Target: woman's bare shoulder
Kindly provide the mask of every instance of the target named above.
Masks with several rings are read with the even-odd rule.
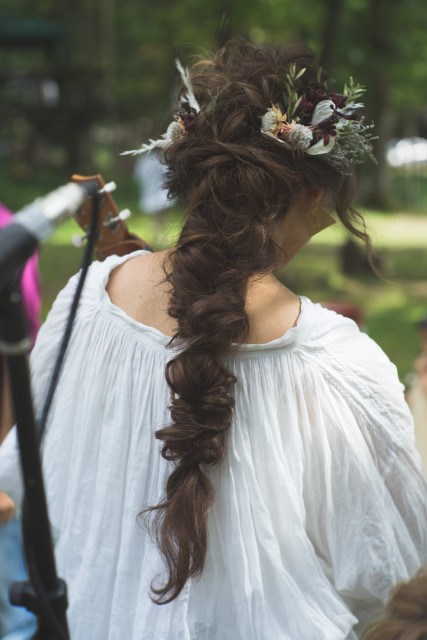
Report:
[[[129,316],[142,323],[156,328],[164,332],[171,329],[171,320],[167,313],[169,287],[165,280],[163,265],[168,251],[140,255],[128,260],[112,271],[106,289],[112,303],[126,312]]]
[[[118,297],[119,298],[134,294],[136,288],[146,288],[154,275],[153,272],[158,270],[159,258],[159,254],[149,253],[148,252],[125,261],[117,267],[111,272],[107,286],[107,290],[110,296]]]

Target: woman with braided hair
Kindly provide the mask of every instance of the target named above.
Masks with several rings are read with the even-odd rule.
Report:
[[[327,209],[370,248],[361,216],[351,208],[353,189],[352,166],[371,152],[370,133],[360,117],[362,87],[351,81],[341,94],[330,92],[310,50],[303,45],[282,49],[233,41],[211,59],[198,62],[189,71],[177,63],[182,79],[177,112],[165,135],[139,149],[141,153],[158,147],[163,158],[169,195],[185,200],[186,212],[180,236],[173,249],[159,253],[141,252],[92,264],[44,442],[44,468],[59,571],[69,587],[71,637],[81,640],[333,640],[356,637],[363,620],[381,607],[391,586],[415,573],[427,557],[427,496],[425,479],[413,443],[412,423],[394,367],[383,353],[353,322],[287,290],[273,275],[294,257],[312,235],[333,222]],[[35,403],[40,404],[76,280],[72,279],[58,298],[38,338],[32,361]]]

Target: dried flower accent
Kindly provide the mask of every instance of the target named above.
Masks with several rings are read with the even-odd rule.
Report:
[[[301,150],[305,151],[309,148],[313,139],[313,134],[311,128],[294,122],[287,128],[287,140],[293,149]]]
[[[186,91],[180,98],[179,108],[179,112],[175,114],[175,118],[169,125],[166,132],[161,137],[156,140],[149,140],[149,144],[142,144],[140,148],[136,150],[132,150],[121,153],[120,155],[129,155],[136,156],[144,153],[148,153],[154,149],[165,149],[186,135],[194,126],[196,122],[196,118],[201,109],[199,104],[194,94],[190,73],[188,69],[183,67],[178,59],[176,61],[176,66],[179,72]]]
[[[135,156],[150,152],[154,149],[165,149],[178,140],[186,133],[184,123],[178,119],[170,123],[165,134],[162,134],[162,137],[156,140],[149,139],[149,144],[142,144],[140,149],[123,152],[120,155],[124,156],[129,155]]]
[[[298,124],[293,120],[290,124],[287,120],[287,114],[283,115],[279,106],[274,105],[262,116],[262,122],[261,131],[265,137],[273,138],[277,142],[283,145],[287,148],[294,151],[304,151],[310,146],[313,136],[311,128]]]
[[[189,107],[188,112],[182,112],[177,114],[177,120],[179,124],[183,127],[186,132],[190,131],[196,123],[196,119],[198,112],[193,107]]]
[[[341,94],[329,91],[326,83],[321,80],[322,73],[320,68],[315,82],[305,80],[305,68],[297,70],[296,65],[292,63],[288,69],[280,68],[278,72],[283,86],[283,97],[285,109],[273,104],[261,117],[261,131],[262,135],[298,155],[304,154],[321,157],[338,171],[347,174],[352,164],[361,163],[367,154],[373,161],[372,143],[375,138],[371,133],[372,125],[366,126],[359,114],[360,110],[364,106],[360,98],[366,90],[351,78]],[[149,144],[143,144],[140,149],[125,152],[121,155],[138,155],[156,148],[165,149],[175,142],[181,139],[194,129],[201,107],[196,99],[189,70],[176,59],[176,65],[185,89],[180,98],[177,112],[163,135],[156,140],[149,140]],[[209,92],[210,100],[202,107],[206,119],[215,106],[217,98]]]
[[[262,118],[261,132],[268,132],[275,135],[281,130],[283,125],[287,122],[287,114],[283,115],[279,107],[274,105],[270,109],[269,108]]]
[[[321,69],[316,82],[304,83],[305,68],[297,71],[295,63],[287,69],[281,68],[279,72],[284,88],[283,95],[286,112],[293,122],[288,122],[286,115],[282,117],[282,111],[276,106],[271,107],[261,118],[262,122],[261,131],[264,136],[274,140],[295,153],[320,156],[333,167],[342,173],[347,173],[351,165],[362,161],[366,155],[372,158],[372,142],[374,138],[369,131],[370,127],[364,126],[358,111],[364,106],[359,100],[365,89],[351,78],[349,84],[345,85],[343,93],[329,92],[326,83],[321,81]]]

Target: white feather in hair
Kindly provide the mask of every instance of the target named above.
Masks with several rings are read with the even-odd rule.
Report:
[[[122,152],[121,156],[129,155],[136,156],[144,153],[148,153],[157,148],[162,149],[166,148],[185,134],[186,130],[182,121],[178,116],[178,120],[175,120],[170,123],[166,132],[159,139],[155,140],[150,139],[148,144],[143,144],[139,149]],[[175,62],[183,83],[187,91],[180,97],[181,104],[186,103],[199,114],[200,111],[200,105],[195,97],[189,70],[183,67],[178,59]]]
[[[184,94],[181,98],[181,102],[187,102],[190,106],[190,107],[195,109],[198,114],[201,111],[199,103],[195,97],[191,79],[190,73],[188,69],[183,67],[178,59],[176,59],[175,62],[177,68],[181,76],[181,78],[188,92]]]
[[[179,121],[172,121],[169,125],[166,133],[162,135],[162,137],[156,140],[149,140],[149,144],[143,144],[139,149],[122,152],[120,156],[129,155],[136,156],[147,152],[148,153],[156,148],[165,149],[185,134],[185,128]]]

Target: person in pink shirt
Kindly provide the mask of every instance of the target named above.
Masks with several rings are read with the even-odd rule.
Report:
[[[11,581],[25,579],[26,575],[24,558],[22,548],[20,525],[16,507],[9,495],[2,491],[0,485],[0,564],[1,568],[0,581],[0,635],[2,639],[26,640],[32,637],[35,630],[35,617],[24,609],[10,606],[8,599],[8,591]],[[35,253],[29,260],[24,267],[21,279],[21,288],[28,325],[29,334],[33,345],[40,325],[41,291],[38,267],[38,257]],[[5,365],[0,358],[0,444],[13,424],[13,414],[10,399]],[[13,219],[12,213],[0,203],[0,229],[8,225]]]
[[[27,262],[22,273],[21,284],[24,308],[28,323],[29,334],[33,345],[40,325],[41,293],[40,279],[38,269],[38,257],[35,253]],[[0,358],[0,396],[1,400],[0,407],[0,442],[2,441],[13,423],[5,378],[5,367]],[[5,206],[0,203],[0,229],[8,225],[13,219],[13,215]]]

